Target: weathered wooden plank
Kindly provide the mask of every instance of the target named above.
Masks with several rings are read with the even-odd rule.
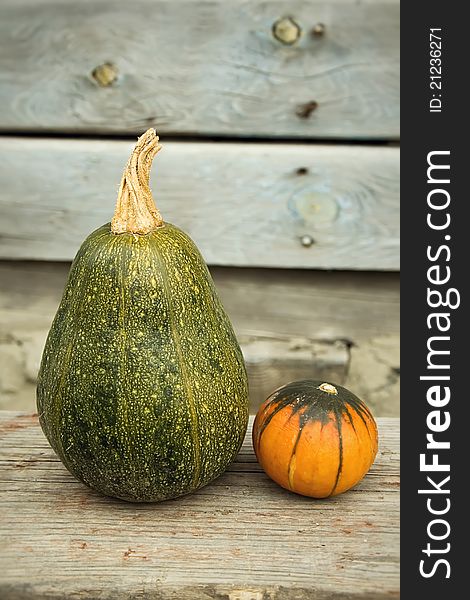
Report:
[[[137,133],[151,124],[166,134],[188,134],[352,138],[398,138],[399,132],[399,0],[377,0],[373,2],[318,0],[247,1],[233,0],[189,1],[145,0],[102,0],[90,3],[67,0],[4,0],[0,5],[0,130]],[[286,45],[273,38],[272,24],[289,14],[303,31],[298,43]],[[110,63],[112,68],[97,77],[95,68]],[[324,23],[324,34],[311,34],[316,24]]]
[[[399,452],[397,419],[379,419],[379,454],[369,474],[357,487],[344,495],[324,500],[313,500],[292,494],[278,487],[261,472],[251,448],[250,427],[242,451],[227,473],[195,494],[156,505],[136,505],[101,497],[73,479],[53,454],[40,430],[35,416],[15,413],[0,413],[0,482],[0,534],[6,551],[0,554],[0,596],[9,600],[44,598],[67,598],[123,600],[131,597],[146,600],[204,600],[210,599],[246,600],[310,598],[317,600],[380,599],[398,597],[399,511]]]
[[[363,341],[383,335],[399,335],[400,283],[398,273],[357,273],[264,269],[251,269],[212,267],[211,272],[224,305],[239,335],[294,337],[305,337],[333,342],[341,338],[352,344],[362,345]],[[70,265],[66,263],[0,261],[0,324],[31,330],[49,327],[62,295]]]
[[[349,347],[344,341],[338,340],[334,342],[318,341],[302,337],[241,335],[239,341],[244,356],[248,377],[250,393],[250,413],[256,413],[259,407],[273,390],[288,382],[301,379],[312,378],[344,383],[349,367]],[[2,318],[0,315],[0,409],[24,409],[31,410],[35,408],[37,375],[48,329],[34,330],[20,330],[2,325]]]
[[[220,268],[213,267],[212,272],[216,285],[242,346],[248,366],[252,412],[272,390],[288,381],[307,377],[322,378],[344,384],[366,400],[379,416],[397,416],[399,411],[399,274],[327,273],[323,272]],[[61,263],[0,262],[0,407],[33,410],[35,401],[35,383],[44,341],[61,297],[69,265]]]
[[[157,157],[153,177],[154,196],[165,218],[186,230],[195,241],[209,264],[220,265],[348,269],[397,269],[399,265],[399,149],[387,147],[325,146],[314,145],[169,143]],[[72,258],[83,240],[92,230],[110,220],[113,213],[117,188],[133,142],[0,138],[0,212],[0,258],[63,260]]]

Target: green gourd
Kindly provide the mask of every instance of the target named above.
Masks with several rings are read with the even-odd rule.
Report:
[[[217,295],[211,276],[196,246],[184,232],[163,220],[154,203],[149,185],[149,174],[153,158],[160,148],[155,130],[149,129],[138,141],[123,175],[113,220],[95,231],[84,241],[73,262],[63,296],[46,342],[38,378],[37,401],[40,423],[49,442],[68,470],[81,481],[103,494],[131,501],[160,501],[193,492],[221,474],[238,453],[246,431],[248,419],[248,388],[244,361],[230,322]]]

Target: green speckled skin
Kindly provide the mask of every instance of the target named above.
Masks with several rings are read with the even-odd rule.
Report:
[[[69,471],[82,481],[101,493],[131,501],[159,501],[189,493],[206,484],[222,473],[236,456],[245,435],[248,419],[248,390],[244,362],[230,322],[219,300],[206,265],[194,244],[187,235],[171,224],[166,224],[147,235],[113,234],[108,223],[94,232],[84,242],[73,263],[63,297],[46,342],[38,379],[37,398],[40,423],[51,445]]]

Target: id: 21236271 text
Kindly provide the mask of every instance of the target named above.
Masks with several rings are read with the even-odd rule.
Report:
[[[429,85],[431,92],[431,97],[429,103],[429,111],[432,113],[440,113],[442,109],[442,36],[441,38],[442,32],[441,28],[430,28],[429,33],[429,76],[430,78]]]

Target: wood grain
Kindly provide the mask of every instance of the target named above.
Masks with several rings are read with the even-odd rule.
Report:
[[[145,600],[265,600],[292,600],[296,598],[331,600],[399,598],[399,452],[398,419],[379,419],[379,454],[370,472],[360,484],[346,494],[324,500],[313,500],[292,494],[278,487],[262,473],[254,457],[249,434],[237,459],[227,472],[212,484],[190,496],[156,505],[136,505],[101,497],[73,479],[53,454],[39,428],[36,415],[0,412],[1,445],[0,450],[0,534],[5,549],[0,558],[0,596],[12,600],[42,598],[67,598],[123,600],[130,597]]]
[[[318,0],[268,1],[212,0],[208,1],[158,0],[75,2],[68,0],[3,0],[0,7],[0,129],[14,131],[139,133],[151,124],[164,134],[389,139],[399,138],[399,0],[377,0],[373,2]],[[281,17],[290,15],[303,30],[299,41],[290,47],[274,39],[271,26]],[[325,24],[325,35],[311,35],[317,22]],[[96,68],[109,63],[113,67],[100,70],[105,76],[96,75]]]
[[[179,226],[191,235],[209,264],[217,265],[317,268],[328,269],[373,269],[396,270],[399,266],[399,149],[387,147],[216,143],[165,143],[154,164],[152,180],[155,200],[165,219]],[[110,220],[114,210],[117,188],[133,142],[0,138],[0,212],[0,258],[70,260],[91,231]],[[302,245],[302,236],[310,236],[314,243]]]

